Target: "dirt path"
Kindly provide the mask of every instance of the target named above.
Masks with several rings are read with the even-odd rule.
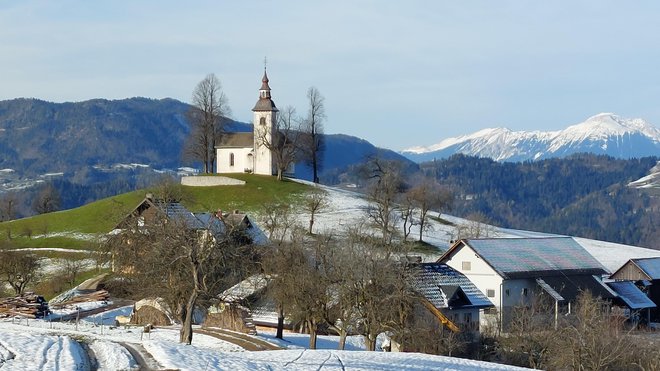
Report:
[[[119,344],[125,348],[131,355],[133,357],[139,368],[139,370],[159,370],[164,369],[144,348],[141,344],[132,344],[121,342],[117,344]]]
[[[249,351],[277,350],[281,350],[282,348],[266,341],[252,337],[251,336],[222,329],[218,328],[206,328],[204,329],[195,329],[193,333],[197,333],[206,335],[235,344]]]

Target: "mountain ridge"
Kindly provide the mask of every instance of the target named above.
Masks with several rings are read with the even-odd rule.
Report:
[[[660,154],[660,129],[642,119],[626,119],[612,113],[601,113],[590,117],[582,122],[557,131],[513,131],[503,127],[482,129],[471,134],[446,139],[434,145],[412,147],[400,152],[413,161],[420,162],[449,157],[457,153],[481,157],[488,157],[498,161],[524,161],[566,156],[582,152],[608,155],[618,158],[636,158]]]

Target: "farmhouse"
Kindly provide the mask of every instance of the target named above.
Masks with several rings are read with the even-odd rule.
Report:
[[[597,261],[581,246],[570,237],[554,237],[548,238],[467,239],[456,242],[438,261],[457,270],[466,276],[496,307],[499,318],[486,316],[482,320],[498,321],[505,327],[514,307],[531,304],[537,294],[543,292],[549,295],[555,302],[555,318],[558,314],[560,304],[569,306],[581,291],[588,290],[594,295],[607,299],[612,299],[617,296],[602,280],[602,276],[607,273],[604,267]]]

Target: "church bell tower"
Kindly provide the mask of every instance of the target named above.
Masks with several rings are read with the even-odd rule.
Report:
[[[275,137],[275,129],[278,109],[271,98],[271,90],[269,86],[269,80],[266,72],[266,68],[264,65],[264,74],[262,80],[262,85],[259,91],[259,98],[253,109],[254,143],[254,154],[253,158],[254,164],[254,173],[264,175],[274,175],[273,157],[271,152],[265,144],[264,146],[264,141],[272,144]]]

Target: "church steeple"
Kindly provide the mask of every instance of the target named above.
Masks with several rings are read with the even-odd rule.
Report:
[[[264,72],[262,80],[262,85],[259,91],[259,99],[252,111],[278,111],[275,104],[271,98],[271,89],[269,85],[269,80],[267,74],[266,67],[264,64]]]

